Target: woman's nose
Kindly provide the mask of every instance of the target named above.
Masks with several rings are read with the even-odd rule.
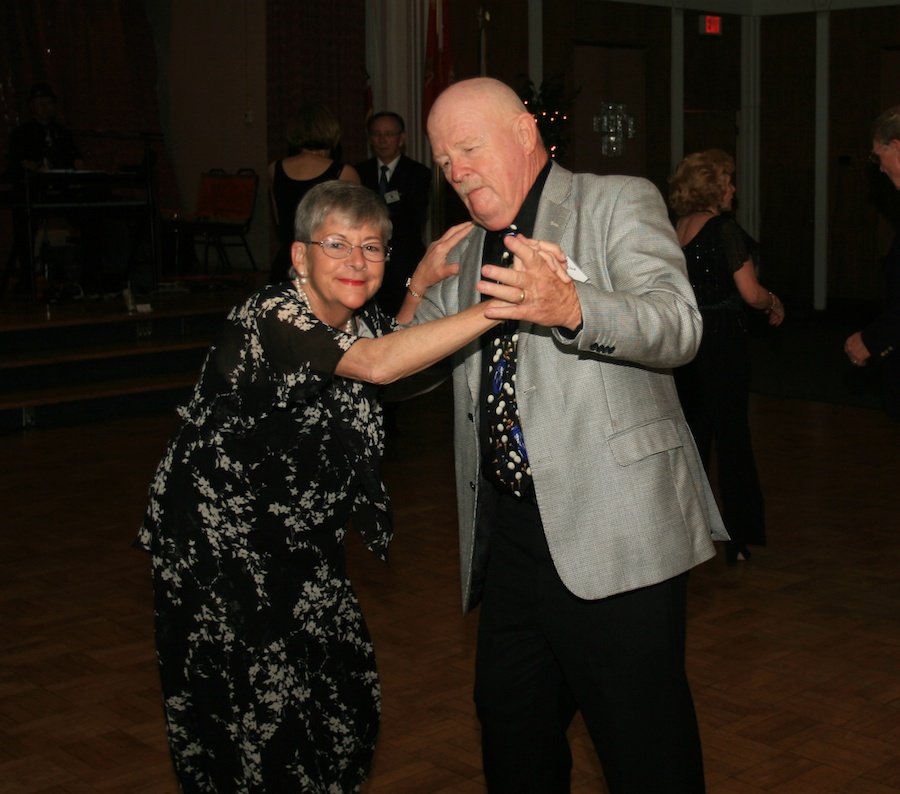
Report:
[[[366,261],[363,255],[363,249],[359,246],[353,246],[347,261],[348,265],[356,269],[364,269],[367,265]]]

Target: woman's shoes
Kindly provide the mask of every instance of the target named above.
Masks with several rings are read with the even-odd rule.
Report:
[[[725,548],[726,563],[731,566],[735,565],[739,562],[749,560],[752,555],[749,550],[745,545],[735,541],[725,541]]]

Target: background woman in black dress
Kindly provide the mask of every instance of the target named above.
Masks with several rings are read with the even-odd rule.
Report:
[[[319,103],[310,103],[301,107],[288,126],[287,135],[290,155],[269,164],[267,172],[270,207],[277,234],[278,247],[270,272],[269,283],[277,283],[287,278],[291,267],[291,251],[294,240],[294,218],[297,207],[306,193],[318,184],[332,180],[340,180],[360,184],[360,178],[355,168],[334,159],[340,143],[341,135],[340,124],[330,109]]]
[[[784,307],[778,297],[759,284],[750,249],[753,241],[729,214],[735,192],[732,178],[735,168],[733,158],[721,150],[708,150],[686,156],[670,180],[670,206],[678,217],[676,228],[704,324],[703,338],[695,360],[673,372],[684,412],[708,472],[715,441],[717,481],[724,523],[732,540],[726,542],[726,560],[730,565],[750,557],[748,545],[765,545],[764,503],[752,448],[748,416],[748,403],[750,364],[744,304],[767,313],[769,323],[778,326],[784,318]]]
[[[380,690],[372,645],[344,566],[343,540],[348,524],[360,532],[368,548],[384,559],[391,536],[390,502],[380,475],[383,435],[378,386],[430,366],[492,327],[483,304],[443,320],[398,330],[372,299],[382,280],[391,228],[386,207],[374,191],[336,180],[314,187],[299,206],[292,257],[295,279],[266,287],[232,310],[207,357],[190,402],[180,409],[181,422],[164,453],[153,481],[138,543],[152,553],[156,638],[169,741],[178,779],[185,792],[326,793],[355,791],[368,775],[379,724]],[[445,255],[472,228],[469,223],[452,228],[431,247],[413,278],[416,293],[457,270]],[[398,316],[410,320],[415,306],[405,304]]]

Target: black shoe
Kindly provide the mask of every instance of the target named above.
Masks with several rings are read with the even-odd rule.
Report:
[[[752,555],[748,548],[743,544],[733,541],[726,541],[725,548],[726,563],[733,566],[739,562],[749,560]]]

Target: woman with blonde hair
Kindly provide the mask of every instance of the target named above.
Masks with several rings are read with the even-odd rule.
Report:
[[[716,447],[716,465],[723,520],[732,540],[726,542],[726,562],[732,565],[751,556],[747,545],[765,545],[764,502],[752,448],[748,415],[750,366],[744,305],[767,313],[770,325],[781,325],[785,308],[778,297],[759,283],[751,252],[752,239],[730,215],[735,191],[732,179],[735,169],[734,159],[724,151],[711,149],[686,156],[670,179],[669,204],[678,217],[676,231],[686,259],[688,273],[704,323],[704,333],[698,353],[692,362],[673,371],[684,412],[706,467],[710,469],[713,441]]]

